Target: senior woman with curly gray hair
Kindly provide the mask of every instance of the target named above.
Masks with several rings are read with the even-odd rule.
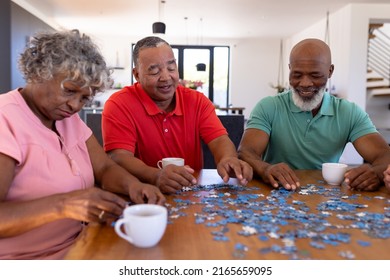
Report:
[[[133,203],[145,203],[164,204],[165,198],[155,186],[144,184],[115,163],[107,156],[90,130],[79,117],[77,113],[97,92],[103,91],[112,84],[109,70],[102,56],[89,37],[74,30],[58,32],[37,34],[20,57],[19,65],[26,81],[25,86],[0,95],[0,259],[61,259],[82,229],[89,222],[110,223],[120,216],[127,203],[124,199],[113,193],[122,193],[129,196]]]

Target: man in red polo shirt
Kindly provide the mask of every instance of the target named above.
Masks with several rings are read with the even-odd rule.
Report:
[[[154,184],[160,188],[163,193],[173,193],[185,186],[193,185],[198,183],[193,175],[194,170],[200,170],[203,166],[203,159],[201,139],[207,144],[214,157],[219,175],[226,183],[230,177],[236,177],[242,185],[246,185],[248,181],[252,179],[253,169],[245,162],[238,159],[236,150],[225,129],[216,114],[212,102],[200,92],[179,85],[179,76],[176,61],[172,50],[169,44],[161,38],[152,36],[145,38],[136,43],[133,53],[134,66],[133,74],[137,81],[134,85],[126,87],[112,95],[105,104],[102,120],[104,147],[114,160],[142,181]],[[163,169],[157,169],[157,162],[165,157],[180,157],[185,159],[186,166],[182,167],[171,165]]]

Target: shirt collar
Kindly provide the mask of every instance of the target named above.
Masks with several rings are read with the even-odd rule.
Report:
[[[142,104],[146,111],[149,115],[155,115],[159,114],[164,113],[154,102],[150,97],[144,90],[141,85],[137,81],[134,85],[138,96]],[[171,112],[168,114],[175,115],[182,115],[182,102],[181,91],[178,86],[175,93],[176,103],[175,109]]]

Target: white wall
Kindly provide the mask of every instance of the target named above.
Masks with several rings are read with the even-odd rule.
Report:
[[[237,42],[231,49],[231,85],[230,89],[232,105],[246,108],[244,112],[245,118],[249,117],[250,113],[258,101],[266,96],[273,95],[277,93],[276,89],[271,88],[270,83],[276,85],[278,76],[279,66],[279,51],[280,39],[245,39]]]

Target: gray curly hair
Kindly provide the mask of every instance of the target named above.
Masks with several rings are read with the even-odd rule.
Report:
[[[80,83],[85,87],[89,87],[92,93],[101,92],[110,87],[113,82],[110,76],[112,71],[107,66],[105,61],[98,48],[87,35],[81,33],[77,30],[69,31],[45,32],[38,33],[34,36],[25,50],[20,56],[19,63],[19,67],[27,83],[35,82],[39,82],[52,79],[56,74],[63,74],[67,75],[66,80]]]

